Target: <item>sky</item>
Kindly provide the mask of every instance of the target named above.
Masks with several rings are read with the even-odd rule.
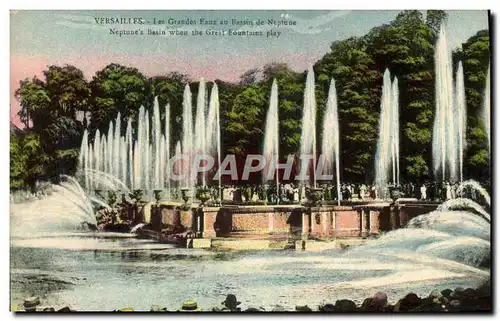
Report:
[[[10,63],[11,121],[20,127],[18,116],[19,104],[13,96],[21,80],[36,75],[40,77],[46,66],[54,64],[58,65],[71,64],[81,69],[89,81],[96,72],[112,62],[135,67],[148,76],[153,76],[175,71],[189,75],[193,80],[202,77],[210,81],[216,79],[235,81],[247,70],[261,67],[270,62],[286,62],[295,71],[302,71],[328,52],[331,42],[354,36],[363,36],[373,27],[388,23],[396,17],[399,11],[317,11],[232,11],[226,10],[204,11],[10,11]],[[456,48],[479,30],[488,29],[487,11],[448,11],[447,35],[450,46]],[[148,29],[186,30],[190,34],[194,29],[203,30],[208,29],[250,31],[262,31],[265,36],[214,36],[210,35],[196,36],[125,36],[110,35],[110,28],[125,30]],[[231,25],[232,19],[254,21],[262,18],[266,23],[268,19],[296,21],[296,26],[271,27],[267,25],[261,26]],[[95,19],[105,17],[136,17],[144,19],[146,25],[103,25],[96,23]],[[152,25],[153,20],[169,20],[195,20],[198,25]],[[199,19],[212,20],[228,19],[229,26],[201,26]],[[281,33],[279,37],[265,37],[269,30]]]

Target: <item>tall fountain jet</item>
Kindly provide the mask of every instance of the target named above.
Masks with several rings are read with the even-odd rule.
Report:
[[[192,157],[193,147],[193,137],[192,102],[192,97],[190,89],[189,84],[186,84],[184,92],[183,101],[183,113],[182,118],[183,122],[182,145],[182,152],[188,161],[183,163],[182,172],[183,170],[184,178],[181,185],[185,188],[190,188],[194,186],[191,176],[191,170],[190,166]]]
[[[178,175],[180,174],[182,170],[182,166],[180,162],[176,162],[176,163],[169,165],[173,168],[170,170]],[[175,148],[175,156],[178,156],[182,154],[182,150],[181,141],[177,141]],[[182,182],[178,181],[176,185],[177,188],[181,188],[182,186]]]
[[[160,115],[160,109],[158,100],[158,96],[154,99],[153,114],[153,148],[155,152],[154,159],[154,188],[158,189],[163,187],[163,178],[161,173],[162,161],[162,153],[161,149],[162,141],[162,133]]]
[[[272,165],[267,165],[262,177],[263,184],[267,184],[269,177],[276,175],[277,196],[276,198],[279,205],[279,178],[278,173],[279,151],[279,130],[278,107],[278,88],[276,78],[273,82],[271,92],[269,108],[267,113],[265,131],[263,151],[263,155],[266,159],[268,164],[272,163]],[[275,173],[269,173],[269,171],[275,171]]]
[[[143,176],[143,171],[145,164],[143,164],[143,156],[145,151],[144,144],[145,138],[145,134],[144,123],[145,125],[144,116],[144,108],[142,105],[139,110],[138,125],[137,135],[137,139],[134,143],[133,157],[134,171],[134,189],[140,189],[144,188],[142,180]]]
[[[211,91],[209,103],[209,109],[207,118],[206,139],[206,152],[211,155],[215,155],[216,157],[217,171],[220,167],[222,159],[221,152],[220,111],[219,97],[218,92],[218,88],[215,82]],[[219,189],[219,196],[221,202],[222,200],[222,187],[221,178],[219,177],[218,185]]]
[[[151,189],[151,155],[150,150],[151,152],[150,137],[150,123],[149,112],[150,111],[146,110],[145,115],[145,125],[144,148],[145,148],[144,155],[144,163],[143,161],[144,167],[145,178],[144,181],[144,189],[148,191]]]
[[[457,123],[456,129],[457,129],[458,148],[459,170],[459,178],[461,183],[463,180],[463,170],[464,148],[466,144],[465,136],[466,126],[466,102],[464,80],[464,75],[463,71],[462,62],[460,61],[456,72],[455,81],[455,111]]]
[[[302,123],[302,129],[300,151],[301,162],[300,165],[300,171],[305,174],[310,171],[306,171],[310,166],[308,157],[312,157],[312,161],[313,187],[316,187],[316,176],[314,172],[316,169],[316,111],[315,88],[314,72],[312,66],[309,66],[304,94],[304,101]],[[302,180],[307,185],[311,184],[309,180]]]
[[[164,179],[166,183],[167,192],[166,199],[169,200],[170,198],[170,191],[171,187],[170,176],[170,172],[168,167],[168,163],[171,158],[170,151],[171,146],[170,139],[171,132],[170,129],[170,104],[167,104],[165,108],[165,133],[163,136],[165,156],[164,157],[165,162],[162,162],[162,166],[164,170]]]
[[[113,143],[112,166],[113,170],[112,174],[119,179],[121,179],[121,172],[120,168],[121,154],[120,156],[121,148],[120,140],[121,134],[121,114],[119,111],[115,121],[115,129],[113,137]]]
[[[88,175],[87,171],[83,170],[87,167],[87,159],[89,158],[88,147],[89,149],[88,136],[88,132],[86,128],[84,131],[79,156],[79,170],[82,171],[83,177],[83,181],[85,185],[85,187],[89,187]]]
[[[322,147],[322,153],[326,159],[326,167],[327,173],[330,173],[333,168],[333,164],[335,164],[336,181],[337,191],[337,202],[340,207],[341,192],[340,187],[340,179],[339,160],[340,156],[339,141],[339,128],[338,111],[337,94],[335,84],[335,80],[332,78],[330,85],[326,107],[325,115],[323,124]]]
[[[484,126],[487,138],[488,144],[488,151],[491,155],[491,131],[490,126],[491,122],[490,115],[490,111],[491,107],[490,102],[490,94],[491,96],[490,87],[490,64],[488,67],[486,78],[486,82],[484,94],[483,107],[483,116]]]
[[[169,103],[164,108],[165,124],[163,125],[158,98],[155,98],[151,112],[142,105],[139,110],[136,129],[132,127],[132,119],[122,119],[120,112],[115,119],[110,122],[106,134],[101,134],[98,129],[95,133],[93,141],[89,141],[89,131],[85,130],[81,146],[79,160],[79,171],[82,175],[83,185],[87,190],[106,188],[117,185],[122,190],[145,190],[149,197],[153,189],[167,189],[166,200],[170,198],[171,181],[169,164],[172,148],[175,147],[176,155],[180,156],[182,147],[182,152],[189,160],[185,158],[176,162],[177,174],[184,178],[176,187],[185,187],[192,189],[196,182],[191,174],[191,164],[195,152],[216,156],[220,167],[221,155],[220,118],[218,90],[217,85],[213,86],[208,107],[208,114],[205,113],[207,103],[204,79],[200,83],[197,105],[196,128],[193,129],[192,100],[189,84],[184,89],[182,136],[176,147],[171,145],[171,115]],[[126,131],[121,131],[126,122]],[[222,184],[219,179],[219,190]]]
[[[206,152],[206,120],[205,116],[206,100],[206,95],[205,82],[204,78],[201,78],[199,84],[197,100],[197,107],[195,123],[194,132],[194,149],[197,154],[204,155]],[[205,175],[202,175],[201,180],[201,185],[205,187]]]
[[[125,182],[124,183],[128,185],[131,189],[134,189],[134,168],[133,164],[134,160],[133,147],[133,142],[134,144],[132,133],[132,120],[129,118],[127,122],[126,135],[126,146],[128,146],[128,165],[127,178]],[[96,168],[100,171],[102,169]]]
[[[445,28],[441,26],[435,50],[435,67],[436,109],[433,130],[433,140],[432,149],[434,174],[437,179],[440,176],[443,181],[447,180],[456,181],[463,178],[462,170],[463,164],[463,153],[465,142],[466,108],[465,107],[465,91],[463,81],[463,69],[460,62],[456,74],[456,80],[455,84],[453,83],[452,66],[452,55],[447,43]]]
[[[398,81],[396,76],[392,82],[390,73],[387,68],[383,77],[383,82],[381,104],[381,110],[379,122],[379,138],[377,144],[377,150],[375,160],[375,185],[383,192],[389,182],[388,174],[392,171],[392,179],[391,183],[394,185],[399,185],[399,98]]]

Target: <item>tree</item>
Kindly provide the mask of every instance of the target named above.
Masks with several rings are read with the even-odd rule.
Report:
[[[265,116],[264,112],[266,103],[266,99],[264,94],[258,86],[252,86],[247,88],[235,97],[232,109],[226,113],[228,120],[226,127],[226,132],[233,136],[234,145],[229,147],[229,152],[239,156],[243,156],[249,153],[260,153],[261,149],[261,143],[263,139],[263,124]]]
[[[294,78],[296,73],[289,68],[287,63],[279,63],[273,62],[275,63],[271,63],[264,66],[262,74],[263,74],[263,78],[262,81],[265,82],[272,82],[273,79],[281,77],[286,78]]]
[[[343,172],[341,176],[343,180],[359,182],[369,180],[373,174],[371,170],[377,129],[378,110],[377,101],[381,89],[375,87],[376,82],[380,77],[380,72],[375,69],[373,60],[367,52],[366,40],[362,38],[347,38],[349,39],[332,43],[331,52],[327,54],[315,64],[314,69],[321,92],[316,95],[318,105],[324,107],[326,101],[331,79],[334,78],[336,82],[338,99],[341,159]],[[317,127],[321,128],[321,118],[317,117]],[[320,116],[324,112],[319,112]]]
[[[78,164],[78,157],[81,143],[83,128],[81,123],[70,117],[65,117],[63,116],[58,118],[43,131],[41,136],[45,139],[42,140],[51,142],[50,146],[47,146],[45,150],[50,156],[50,163],[48,164],[47,171],[56,179],[62,174],[69,175],[73,175]]]
[[[47,175],[47,169],[50,159],[43,149],[40,140],[40,136],[32,130],[26,130],[17,134],[11,131],[10,142],[10,176],[11,188],[16,189],[34,188],[37,181],[46,179]]]
[[[431,146],[434,103],[433,55],[434,33],[423,21],[421,12],[414,10],[407,10],[402,12],[388,25],[374,29],[366,36],[369,42],[368,50],[381,73],[388,67],[392,75],[398,77],[399,88],[400,124],[400,140],[401,174],[402,178],[416,181],[429,178],[429,170],[431,162]]]
[[[459,61],[463,61],[464,77],[464,83],[466,90],[467,118],[467,146],[466,159],[464,163],[464,174],[468,177],[484,180],[488,179],[490,174],[489,169],[489,162],[486,143],[487,141],[486,133],[483,124],[481,111],[482,111],[487,70],[490,63],[490,47],[489,34],[488,30],[482,30],[477,32],[474,36],[468,39],[466,43],[462,44],[462,48],[455,51],[453,55],[455,66]]]
[[[110,121],[116,118],[119,111],[123,120],[129,117],[135,120],[138,115],[139,108],[143,105],[148,109],[152,104],[153,100],[151,88],[149,81],[144,75],[135,68],[127,67],[117,64],[110,64],[102,70],[98,71],[92,79],[90,85],[92,92],[91,104],[92,129],[100,129],[101,132],[105,131]]]
[[[185,85],[190,83],[188,76],[176,72],[172,72],[164,76],[157,76],[150,78],[149,82],[151,83],[154,97],[158,97],[158,99],[161,109],[160,108],[162,124],[165,123],[164,105],[170,104],[170,113],[171,139],[172,144],[181,139],[182,125],[181,119],[183,110],[183,93]]]
[[[447,22],[448,14],[443,10],[427,10],[426,24],[434,33],[436,36],[439,32],[439,28],[440,30],[441,25]]]
[[[40,130],[46,127],[47,123],[49,123],[51,119],[49,115],[51,99],[48,90],[46,89],[43,81],[34,76],[32,79],[26,79],[20,82],[20,86],[15,93],[15,97],[20,103],[21,108],[18,114],[21,120],[24,124],[26,128],[30,128],[30,121],[36,130]]]
[[[266,101],[263,113],[265,119],[269,107],[272,82],[276,79],[278,87],[278,112],[280,140],[280,157],[283,161],[290,154],[295,154],[300,150],[301,124],[303,105],[303,97],[306,73],[298,73],[289,68],[287,63],[275,63],[266,64],[263,69],[263,76],[260,85],[261,90],[266,97]]]
[[[49,66],[44,72],[44,82],[36,77],[22,81],[15,94],[21,105],[20,118],[25,124],[28,130],[22,141],[28,147],[26,153],[31,148],[35,154],[29,157],[27,162],[33,164],[32,171],[24,181],[31,186],[37,179],[58,179],[59,175],[73,173],[76,167],[76,160],[78,156],[78,150],[83,131],[82,125],[76,118],[76,111],[88,111],[88,100],[90,96],[90,89],[82,71],[73,66],[67,65],[62,67],[56,66]],[[36,160],[40,163],[31,163]],[[31,122],[32,128],[28,128]]]
[[[441,10],[428,10],[425,22],[421,11],[406,10],[399,13],[393,21],[371,29],[366,35],[333,42],[328,53],[314,64],[316,104],[317,147],[321,146],[322,123],[331,78],[336,80],[339,114],[342,181],[369,182],[373,180],[375,147],[378,137],[382,75],[387,67],[399,81],[401,180],[417,181],[430,178],[432,127],[435,107],[434,58],[434,46],[439,28],[447,20],[447,13]],[[90,140],[96,128],[106,133],[108,125],[120,111],[123,121],[130,116],[135,127],[140,105],[149,109],[157,95],[161,108],[161,125],[165,124],[164,105],[171,103],[171,148],[181,137],[183,92],[186,84],[190,84],[195,107],[198,83],[190,81],[186,75],[175,72],[148,78],[135,68],[114,64],[110,64],[95,74],[90,83],[86,81],[82,72],[74,66],[49,66],[43,72],[43,80],[35,77],[22,80],[15,94],[21,105],[19,115],[25,126],[24,131],[11,131],[11,185],[16,188],[33,185],[36,180],[55,180],[62,173],[70,173],[74,171],[82,133],[86,125],[76,119],[76,111],[91,112]],[[245,72],[235,84],[218,80],[222,145],[223,154],[234,153],[240,163],[249,153],[261,153],[265,122],[273,79],[278,82],[279,106],[280,155],[284,156],[299,151],[304,88],[307,72],[295,72],[285,63],[275,62]],[[458,61],[462,61],[464,66],[467,108],[467,148],[464,173],[468,177],[484,180],[489,176],[485,132],[481,118],[486,72],[490,57],[489,31],[484,30],[469,39],[453,55],[454,69]]]
[[[10,138],[10,189],[20,189],[26,187],[26,175],[28,170],[27,165],[28,154],[23,151],[22,141],[18,134],[17,136],[11,129]]]
[[[236,145],[236,138],[228,130],[229,124],[233,121],[227,113],[232,113],[233,109],[233,103],[236,97],[243,91],[244,87],[238,84],[227,82],[220,80],[214,80],[218,87],[219,97],[220,119],[221,136],[222,144],[222,159],[229,153],[233,150]],[[233,116],[235,114],[230,114]]]
[[[76,117],[76,111],[88,111],[88,99],[90,96],[90,88],[81,70],[71,65],[66,65],[62,67],[52,65],[48,67],[48,69],[43,72],[45,77],[45,87],[50,96],[51,113],[52,119],[64,116],[74,118]]]
[[[260,69],[256,68],[246,71],[244,74],[243,73],[240,77],[240,83],[238,83],[242,86],[247,86],[255,84],[259,81],[259,77]]]

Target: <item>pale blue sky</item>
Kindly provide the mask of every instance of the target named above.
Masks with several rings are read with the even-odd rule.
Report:
[[[272,56],[299,50],[306,56],[322,56],[328,49],[331,42],[353,36],[365,35],[372,27],[387,23],[395,17],[399,11],[21,11],[11,16],[11,54],[42,55],[55,58],[61,58],[73,55],[139,55],[144,56],[160,53],[164,55],[182,56],[189,59],[211,60],[229,53],[238,53],[242,55],[250,55],[266,53]],[[297,27],[289,28],[279,28],[283,33],[279,39],[269,39],[258,37],[213,37],[206,36],[197,38],[193,42],[193,37],[124,37],[120,39],[109,35],[109,26],[101,26],[96,24],[93,18],[98,16],[125,17],[143,17],[147,19],[169,17],[180,19],[188,17],[196,20],[200,17],[211,19],[233,18],[242,19],[256,19],[279,18],[282,13],[288,13],[290,18],[299,20]],[[465,41],[478,30],[488,28],[487,11],[449,11],[448,29],[449,43],[454,47]],[[181,28],[191,30],[196,27],[189,26]]]

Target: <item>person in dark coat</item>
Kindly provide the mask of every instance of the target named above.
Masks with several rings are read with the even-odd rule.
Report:
[[[351,196],[351,193],[349,189],[350,188],[344,187],[343,194],[343,199],[346,200],[350,200]]]
[[[226,297],[225,302],[224,300],[221,304],[225,307],[231,311],[241,311],[241,309],[237,306],[241,304],[241,302],[239,301],[237,301],[236,296],[233,294],[228,294]]]

